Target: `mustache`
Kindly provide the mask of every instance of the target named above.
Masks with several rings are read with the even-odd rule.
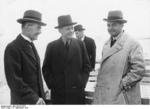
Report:
[[[107,30],[110,32],[117,32],[114,30]]]

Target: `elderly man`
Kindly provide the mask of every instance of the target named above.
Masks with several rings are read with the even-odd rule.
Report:
[[[17,20],[22,26],[22,32],[18,35],[16,39],[7,45],[5,52],[4,58],[5,72],[8,85],[10,89],[11,95],[11,104],[45,104],[44,99],[44,94],[42,78],[41,73],[40,63],[40,59],[38,55],[37,51],[33,43],[34,40],[37,40],[38,35],[41,33],[41,26],[45,26],[46,24],[41,21],[42,16],[40,12],[33,10],[28,10],[24,13],[24,17]]]
[[[72,37],[72,36],[74,32],[73,25],[77,23],[73,22],[70,15],[64,15],[58,17],[58,24],[60,24],[56,27],[62,36],[58,39],[48,44],[42,69],[43,71],[44,78],[46,82],[49,89],[51,89],[51,95],[52,103],[55,104],[84,104],[84,90],[86,82],[85,83],[85,78],[89,71],[89,62],[86,50],[84,45],[83,42]]]
[[[102,58],[101,67],[99,71],[97,79],[97,83],[94,95],[94,104],[140,104],[141,102],[140,89],[140,85],[139,83],[142,78],[144,71],[145,71],[144,64],[142,49],[139,43],[129,36],[123,29],[124,23],[128,22],[127,21],[123,19],[123,17],[122,12],[118,10],[113,10],[115,11],[110,11],[108,14],[108,18],[103,20],[107,21],[107,25],[108,31],[110,35],[110,38],[104,45],[102,53]]]

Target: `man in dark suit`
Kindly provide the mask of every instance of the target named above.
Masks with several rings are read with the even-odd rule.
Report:
[[[24,17],[20,19],[16,20],[18,21],[18,23],[22,24],[22,33],[18,35],[16,39],[7,45],[6,49],[5,50],[4,60],[5,72],[8,85],[10,89],[11,95],[11,104],[45,104],[44,99],[44,94],[42,78],[41,73],[40,64],[40,60],[37,52],[35,47],[33,43],[33,41],[37,39],[37,37],[41,32],[41,26],[45,26],[46,24],[42,22],[41,21],[41,16],[42,16],[40,12],[32,10],[28,10],[24,13]]]
[[[95,69],[95,65],[96,51],[96,46],[95,42],[92,38],[85,36],[84,32],[85,28],[83,28],[83,26],[79,24],[80,25],[76,25],[74,28],[74,29],[77,39],[82,40],[85,44],[89,58],[92,69],[90,70],[94,70]]]
[[[60,25],[54,28],[57,28],[62,36],[59,39],[52,42],[48,44],[46,51],[45,57],[42,70],[43,70],[43,75],[47,84],[47,85],[51,91],[51,99],[53,104],[84,104],[84,100],[85,94],[84,96],[85,81],[85,77],[88,73],[90,68],[90,66],[88,58],[85,47],[82,41],[80,41],[72,37],[74,30],[73,25],[77,23],[72,22],[71,16],[69,15],[58,16],[58,24]]]

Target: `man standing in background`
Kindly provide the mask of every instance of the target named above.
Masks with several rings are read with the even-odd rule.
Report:
[[[89,59],[91,66],[91,70],[89,71],[95,71],[95,65],[96,51],[96,46],[95,41],[91,38],[86,36],[84,33],[85,28],[83,28],[83,26],[79,24],[80,25],[76,25],[74,28],[75,33],[77,38],[78,39],[84,42],[84,44],[85,44]],[[86,81],[88,81],[89,75],[87,75]]]
[[[21,34],[19,34],[15,40],[8,44],[5,50],[4,59],[5,72],[8,85],[10,89],[11,95],[11,104],[45,104],[44,99],[44,94],[42,78],[41,74],[40,61],[37,51],[33,43],[34,40],[37,40],[38,35],[41,33],[41,26],[45,26],[46,24],[41,21],[42,20],[42,16],[40,12],[33,10],[27,10],[24,14],[23,18],[18,19],[17,22],[21,24],[22,26],[22,30]]]
[[[84,29],[82,25],[76,25],[74,28],[75,33],[77,38],[78,39],[84,42],[86,47],[87,51],[91,66],[92,69],[90,70],[95,70],[95,66],[96,52],[96,46],[95,41],[91,38],[86,36],[84,33],[85,27]]]
[[[128,22],[127,21],[123,19],[123,15],[121,11],[119,10],[113,10],[115,11],[110,11],[108,14],[108,18],[103,20],[107,21],[107,25],[108,31],[110,35],[110,39],[105,43],[102,52],[102,60],[100,69],[98,75],[97,79],[97,83],[94,95],[94,104],[141,104],[141,100],[140,83],[139,83],[141,80],[145,71],[144,61],[143,56],[143,52],[142,48],[139,43],[130,37],[123,29],[124,23]]]
[[[45,57],[42,70],[43,70],[43,75],[49,89],[51,89],[51,99],[53,104],[84,104],[85,95],[84,90],[86,82],[85,81],[85,75],[87,75],[89,71],[90,67],[90,66],[85,46],[84,46],[83,42],[76,39],[72,37],[74,30],[73,25],[77,23],[73,22],[70,15],[64,15],[58,17],[58,26],[54,28],[56,28],[60,32],[61,36],[60,38],[48,44],[45,55]]]

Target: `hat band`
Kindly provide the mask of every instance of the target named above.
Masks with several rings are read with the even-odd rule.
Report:
[[[107,20],[112,20],[123,19],[122,17],[115,16],[111,16],[107,18],[109,19]]]
[[[30,16],[26,16],[23,18],[27,18],[34,19],[40,21],[41,21],[41,18]]]
[[[59,24],[59,27],[65,27],[63,26],[73,25],[75,23],[67,23],[65,24]]]

